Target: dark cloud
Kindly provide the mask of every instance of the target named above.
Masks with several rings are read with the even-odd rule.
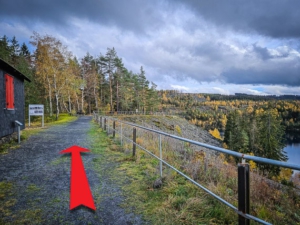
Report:
[[[267,60],[273,58],[273,57],[270,53],[268,49],[266,47],[262,47],[258,46],[255,44],[254,43],[253,48],[254,54],[255,52],[257,56],[264,60]]]
[[[284,1],[280,0],[243,0],[245,1],[237,0],[229,0],[225,1],[213,0],[208,1],[202,0],[176,0],[183,6],[187,6],[200,16],[214,23],[218,26],[222,26],[225,28],[231,28],[238,31],[245,32],[256,32],[256,33],[275,38],[300,38],[300,0],[288,0]]]
[[[49,23],[56,26],[61,26],[68,25],[71,18],[80,18],[101,24],[116,26],[120,28],[139,32],[143,32],[147,26],[147,28],[155,28],[159,27],[163,20],[162,19],[161,11],[156,10],[157,5],[161,4],[154,1],[146,1],[132,0],[124,1],[88,0],[83,1],[79,0],[54,0],[50,1],[38,0],[14,0],[8,1],[4,0],[0,0],[0,18],[4,19],[11,18],[19,20],[28,24],[36,22],[43,22],[47,24]]]
[[[270,68],[265,70],[256,68],[242,69],[232,68],[226,71],[221,74],[221,78],[227,83],[240,84],[251,84],[274,85],[279,85],[296,86],[300,86],[300,66],[299,64],[293,67],[288,67],[277,69],[279,68]]]
[[[289,49],[285,51],[278,52],[278,54],[276,55],[272,55],[269,50],[268,48],[264,47],[257,46],[256,44],[253,44],[253,51],[257,56],[263,60],[266,60],[278,58],[286,58],[290,56],[290,49]]]
[[[196,15],[214,23],[217,27],[230,28],[243,32],[252,32],[276,38],[300,38],[300,0],[288,0],[284,1],[278,0],[229,0],[225,1],[213,0],[208,1],[202,0],[154,0],[150,1],[142,0],[116,0],[112,1],[102,0],[54,0],[50,1],[44,0],[0,0],[0,18],[14,18],[29,24],[37,21],[41,22],[50,23],[57,26],[62,26],[67,25],[71,17],[86,19],[100,24],[116,26],[122,29],[129,30],[136,32],[155,31],[166,23],[166,16],[171,15],[174,9],[183,8],[187,8],[195,12]],[[184,27],[188,30],[192,27],[195,28],[195,24],[191,24]]]
[[[300,45],[300,0],[229,0],[225,1],[209,0],[154,0],[150,1],[142,0],[87,0],[83,1],[75,0],[0,0],[0,22],[8,27],[0,27],[0,34],[5,29],[18,38],[20,33],[28,34],[34,28],[38,32],[45,31],[64,39],[70,48],[77,53],[83,54],[87,51],[93,54],[105,53],[107,47],[116,47],[119,56],[131,64],[134,69],[142,65],[149,69],[151,76],[160,81],[164,74],[181,81],[191,78],[199,82],[206,82],[223,81],[235,84],[275,84],[293,86],[300,86],[300,59],[299,55]]]

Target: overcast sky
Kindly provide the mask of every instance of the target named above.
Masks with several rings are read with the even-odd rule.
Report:
[[[152,81],[158,85],[158,89],[175,89],[190,92],[232,94],[236,92],[252,94],[300,94],[300,0],[208,0],[89,0],[50,0],[0,0],[0,36],[7,35],[10,39],[15,35],[18,41],[28,43],[34,30],[42,35],[49,34],[61,40],[76,57],[81,58],[88,52],[95,57],[106,53],[107,48],[115,47],[119,57],[123,59],[125,67],[135,72],[139,71],[140,66],[144,67],[148,80]]]

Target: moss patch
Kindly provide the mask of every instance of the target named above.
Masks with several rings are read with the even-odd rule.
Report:
[[[0,182],[0,224],[4,224],[4,222],[2,219],[2,218],[11,216],[12,214],[12,208],[17,202],[17,201],[14,197],[13,199],[14,191],[14,186],[12,182],[9,182],[4,181]]]
[[[61,164],[64,163],[70,162],[70,157],[65,156],[67,155],[63,155],[59,157],[58,158],[51,161],[50,164],[51,165],[56,166]]]
[[[40,190],[41,189],[34,184],[31,184],[27,186],[27,192],[32,193],[32,192],[36,192]]]

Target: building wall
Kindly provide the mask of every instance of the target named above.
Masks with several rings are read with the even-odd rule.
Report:
[[[17,120],[22,123],[21,129],[25,129],[25,117],[24,112],[25,108],[24,89],[24,80],[18,79],[20,78],[15,77],[14,74],[8,73],[9,74],[13,76],[14,76],[14,92],[15,108],[14,110],[6,110],[6,99],[5,80],[4,75],[7,73],[0,68],[0,138],[11,134],[16,131],[17,131],[17,126],[16,126],[14,121]]]

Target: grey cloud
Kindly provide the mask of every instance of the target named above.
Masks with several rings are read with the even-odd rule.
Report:
[[[286,58],[290,56],[290,49],[282,50],[278,50],[277,49],[278,53],[277,55],[272,55],[268,49],[269,48],[257,46],[256,44],[253,44],[253,51],[257,56],[263,60],[266,60],[280,58]]]
[[[280,46],[274,49],[270,48],[262,47],[256,44],[252,44],[241,46],[239,50],[232,48],[229,43],[221,42],[222,39],[216,40],[212,39],[208,36],[200,41],[194,42],[190,42],[183,38],[179,40],[171,36],[169,39],[164,41],[154,42],[153,46],[146,50],[141,46],[134,50],[134,56],[147,64],[151,68],[156,68],[159,74],[166,74],[178,80],[184,80],[189,77],[200,82],[208,82],[221,81],[238,84],[274,84],[294,86],[300,86],[300,58],[294,50],[286,46]]]
[[[273,58],[270,53],[268,49],[266,47],[262,47],[258,46],[255,44],[253,44],[253,49],[254,53],[256,53],[261,59],[266,60]]]
[[[12,25],[16,20],[27,23],[27,27],[31,27],[36,21],[40,27],[48,25],[52,35],[60,35],[67,39],[70,46],[80,52],[88,51],[94,54],[105,53],[106,47],[116,47],[118,54],[132,64],[134,68],[142,65],[146,68],[147,74],[158,80],[165,74],[181,81],[190,78],[202,82],[223,81],[236,84],[280,84],[294,86],[300,86],[300,59],[297,53],[293,53],[297,44],[299,49],[300,29],[300,1],[260,0],[245,1],[239,0],[218,1],[182,0],[155,0],[151,1],[129,0],[125,1],[89,0],[83,1],[55,0],[51,1],[41,0],[0,0],[0,18]],[[286,38],[290,40],[279,40],[273,48],[252,44],[256,35],[248,35],[249,39],[244,41],[243,37],[247,36],[247,32],[269,36],[274,38],[262,38],[263,42],[275,38]],[[79,25],[75,23],[68,26],[72,18],[76,18],[77,23],[82,19],[93,23],[83,23]],[[243,31],[242,39],[233,35]],[[229,28],[239,32],[225,32]],[[141,38],[140,34],[149,34]],[[120,41],[116,40],[116,36],[120,36]],[[95,26],[95,31],[93,22],[101,26]],[[110,30],[116,30],[116,32],[106,32]],[[133,32],[123,32],[125,29]],[[90,28],[84,25],[89,24]]]
[[[62,26],[67,25],[71,17],[86,19],[90,21],[106,25],[116,26],[121,28],[139,32],[144,32],[146,26],[155,29],[153,28],[159,27],[162,22],[162,17],[159,11],[155,10],[156,1],[144,1],[132,0],[124,1],[88,0],[84,1],[78,0],[54,0],[50,1],[38,0],[14,0],[8,1],[4,0],[0,0],[0,18],[4,19],[7,18],[13,18],[26,23],[29,25],[34,22],[45,22],[46,24],[50,23],[56,26]]]
[[[221,74],[221,78],[226,82],[236,84],[254,84],[275,85],[300,86],[300,66],[299,64],[294,67],[291,66],[278,69],[279,68],[270,68],[266,70],[255,68],[244,69],[232,68],[226,71]]]
[[[192,48],[190,50],[195,57],[201,57],[205,58],[207,63],[209,63],[224,62],[228,60],[228,57],[235,57],[234,53],[227,44],[210,40],[207,40],[207,41]]]
[[[245,1],[237,0],[229,0],[225,1],[213,0],[208,1],[190,0],[177,0],[181,6],[185,6],[196,12],[199,16],[212,22],[218,26],[228,27],[237,31],[248,32],[256,32],[256,33],[275,38],[300,38],[300,1],[296,0],[289,0],[285,1],[277,0],[243,0]]]

